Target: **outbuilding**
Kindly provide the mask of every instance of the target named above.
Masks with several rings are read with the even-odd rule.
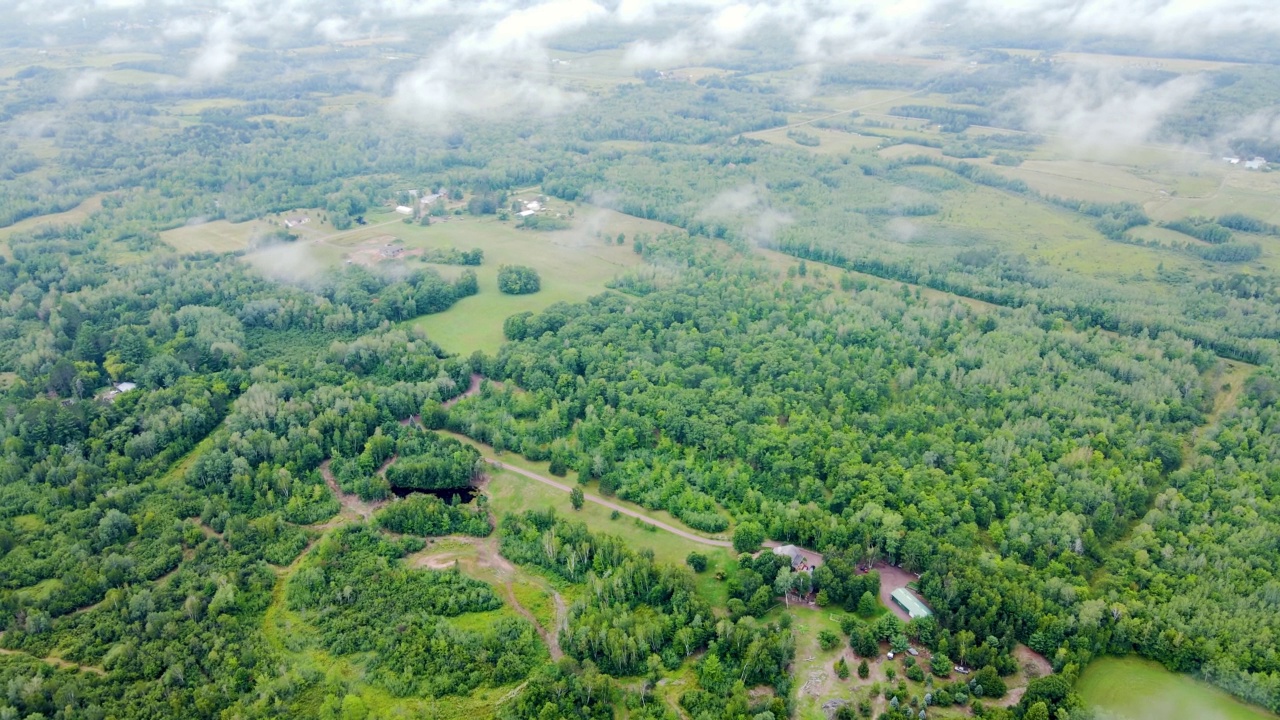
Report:
[[[908,588],[903,587],[895,590],[891,593],[892,600],[906,611],[912,619],[917,619],[927,617],[932,614],[928,607]]]

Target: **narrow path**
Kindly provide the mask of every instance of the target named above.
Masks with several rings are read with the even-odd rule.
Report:
[[[496,536],[484,538],[454,535],[437,538],[468,546],[476,550],[475,565],[490,571],[499,585],[505,590],[506,600],[518,613],[530,622],[548,647],[552,660],[556,661],[564,656],[559,643],[559,633],[567,627],[568,619],[567,607],[560,593],[536,575],[523,572],[501,554]],[[530,584],[536,585],[550,596],[556,608],[555,626],[551,628],[544,628],[530,610],[523,606],[514,593],[514,581],[519,576]],[[407,561],[412,567],[424,567],[438,570],[451,567],[456,563],[462,563],[465,570],[469,569],[470,560],[447,554],[433,557],[431,548],[409,557]]]
[[[472,373],[468,389],[461,394],[442,403],[441,407],[447,409],[464,399],[475,395],[479,393],[483,379],[482,375],[478,373]]]
[[[102,676],[107,674],[103,668],[96,666],[78,664],[55,657],[40,657],[16,650],[4,649],[0,649],[0,655],[21,656],[34,659],[56,667],[60,669],[67,669],[90,673]]]

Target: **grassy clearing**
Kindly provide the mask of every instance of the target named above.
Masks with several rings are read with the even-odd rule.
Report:
[[[787,147],[800,148],[819,154],[830,155],[837,155],[859,150],[864,150],[878,147],[884,139],[870,136],[848,133],[837,130],[820,128],[809,124],[797,129],[802,132],[817,137],[821,143],[815,147],[801,146],[783,132],[767,130],[746,134],[747,137]]]
[[[164,238],[176,246],[192,249],[229,249],[246,244],[255,232],[277,228],[285,217],[307,216],[311,221],[292,230],[300,238],[295,243],[277,246],[245,255],[245,260],[271,276],[302,277],[351,263],[385,268],[393,273],[417,267],[432,267],[448,278],[456,275],[462,268],[427,264],[416,256],[428,249],[483,249],[485,263],[476,269],[481,293],[464,299],[447,312],[411,320],[448,351],[466,354],[478,349],[494,353],[503,342],[502,323],[509,315],[524,311],[539,311],[556,302],[577,302],[605,291],[607,282],[642,261],[630,246],[636,233],[657,234],[670,226],[587,205],[551,201],[547,205],[549,213],[573,214],[571,229],[543,233],[518,229],[515,222],[451,214],[424,227],[385,210],[366,213],[368,225],[340,232],[325,222],[325,213],[317,210],[299,210],[243,224],[214,223],[172,231]],[[523,264],[536,268],[542,279],[542,291],[528,296],[507,296],[497,290],[497,269],[504,264]],[[388,258],[381,252],[390,244],[404,253]],[[532,200],[537,194],[530,191],[512,196]],[[626,237],[623,246],[615,243],[619,233]]]
[[[525,231],[494,219],[458,219],[425,228],[407,225],[386,231],[401,239],[410,250],[416,247],[484,249],[485,263],[477,269],[480,294],[463,300],[446,312],[412,320],[445,349],[463,354],[476,350],[495,352],[503,341],[502,322],[510,315],[524,311],[538,312],[557,302],[577,302],[605,291],[607,282],[625,270],[642,262],[629,245],[636,232],[656,233],[666,226],[605,210],[578,205],[573,229],[548,233]],[[504,264],[523,264],[536,268],[542,279],[542,291],[531,295],[513,296],[501,294],[497,288],[497,269]],[[615,238],[621,232],[627,236],[626,245],[607,244],[596,235]],[[450,268],[442,268],[442,272],[456,272]]]
[[[89,198],[73,209],[60,213],[51,214],[28,218],[12,225],[0,229],[0,253],[11,259],[11,254],[6,241],[15,233],[29,232],[46,225],[74,225],[82,222],[95,212],[101,209],[102,205],[103,195],[99,194]]]
[[[1076,689],[1090,706],[1116,720],[1200,720],[1205,717],[1223,720],[1275,720],[1277,716],[1239,701],[1220,690],[1188,676],[1172,673],[1155,662],[1131,657],[1097,659],[1087,667],[1076,684]]]
[[[545,630],[552,633],[557,632],[555,604],[546,589],[531,580],[518,578],[512,581],[511,589],[518,602],[532,614],[539,625]]]
[[[209,222],[189,225],[160,233],[162,240],[184,254],[203,252],[225,253],[248,249],[254,238],[263,236],[278,228],[261,220],[242,223],[233,223],[223,220]]]
[[[699,545],[625,515],[613,519],[611,510],[595,503],[586,503],[581,510],[574,510],[570,504],[567,493],[512,472],[494,469],[487,490],[494,515],[552,508],[561,516],[586,523],[593,532],[606,533],[620,537],[632,548],[652,550],[656,560],[681,566],[690,552],[695,550],[707,556],[709,569],[696,575],[696,583],[700,593],[717,607],[723,607],[728,598],[725,582],[715,579],[717,570],[726,570],[726,578],[731,577],[734,555],[730,549]],[[503,462],[511,462],[511,456],[503,456]]]
[[[1112,68],[1151,69],[1162,70],[1181,74],[1207,72],[1235,67],[1248,67],[1244,64],[1231,62],[1191,59],[1164,58],[1145,56],[1115,55],[1099,53],[1077,52],[1054,53],[1055,60],[1070,63],[1081,63],[1093,66],[1103,65]]]
[[[1106,239],[1083,218],[1071,212],[989,188],[976,186],[951,194],[941,216],[943,226],[980,231],[1007,251],[1041,258],[1052,264],[1068,269],[1096,275],[1112,274],[1120,267],[1127,276],[1138,272],[1153,273],[1162,261],[1168,263],[1172,256],[1159,250],[1123,244]]]
[[[103,74],[103,78],[109,82],[122,85],[154,85],[174,82],[178,80],[177,76],[166,74],[133,69],[120,69],[110,71]]]
[[[1159,197],[1160,191],[1173,189],[1147,179],[1139,178],[1121,167],[1070,160],[1029,160],[1017,167],[990,166],[994,170],[1006,176],[1022,180],[1034,189],[1046,194],[1083,200],[1102,202],[1126,201],[1140,203]]]

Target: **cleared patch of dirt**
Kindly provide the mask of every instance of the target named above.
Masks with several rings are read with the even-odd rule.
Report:
[[[567,607],[561,595],[551,586],[535,576],[521,572],[507,559],[500,554],[496,537],[480,538],[464,536],[450,536],[409,557],[408,562],[413,567],[440,570],[450,568],[459,561],[465,566],[474,562],[475,567],[467,574],[474,575],[474,570],[484,570],[491,574],[504,592],[507,603],[533,625],[547,645],[553,662],[559,660],[563,655],[558,638],[560,630],[567,626]],[[513,590],[513,581],[518,574],[539,587],[550,595],[556,608],[556,618],[555,627],[551,629],[544,628],[532,613],[520,603]]]
[[[1042,655],[1019,643],[1015,648],[1013,654],[1025,674],[1030,678],[1042,677],[1052,674],[1053,670],[1051,663]]]

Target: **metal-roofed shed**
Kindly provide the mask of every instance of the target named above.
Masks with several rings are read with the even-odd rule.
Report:
[[[910,590],[906,588],[898,588],[891,593],[892,599],[907,612],[912,619],[924,618],[932,614],[928,607]]]

